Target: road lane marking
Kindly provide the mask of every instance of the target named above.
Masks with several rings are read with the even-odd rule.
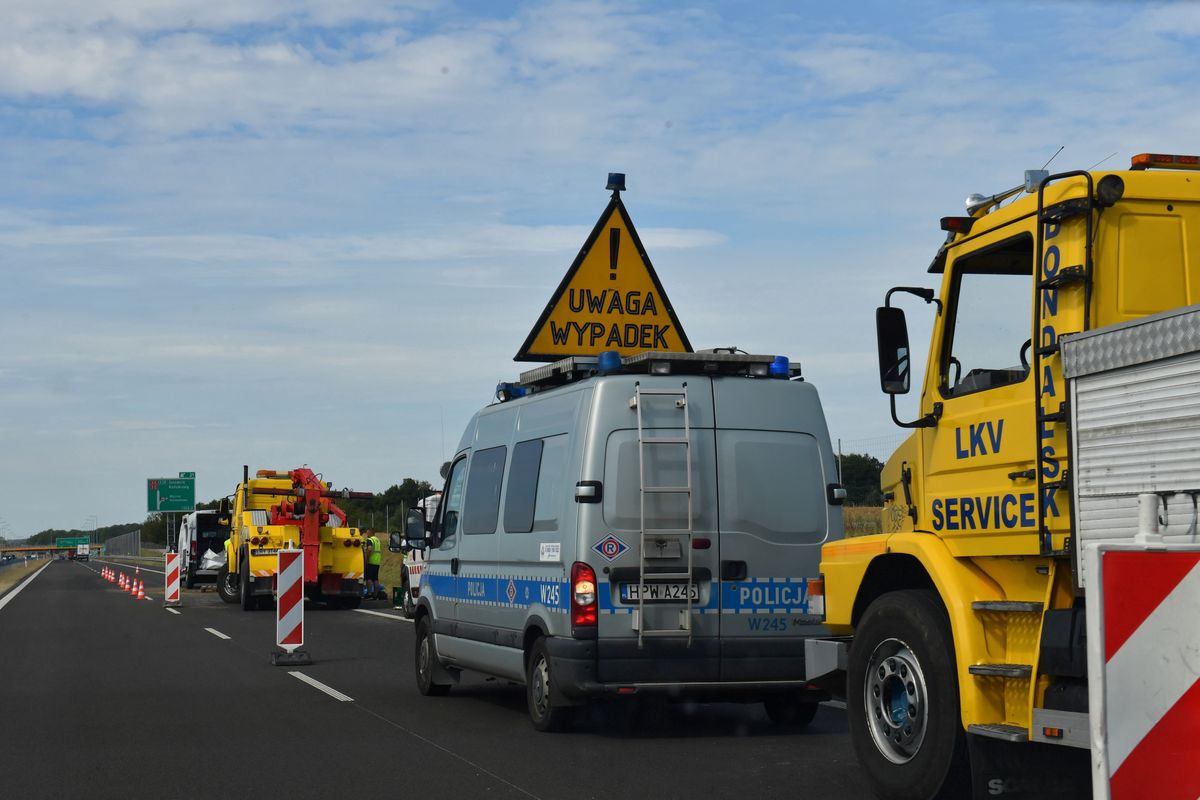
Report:
[[[372,615],[399,622],[412,623],[413,620],[389,613],[362,609],[353,609],[357,612]]]
[[[288,674],[314,687],[337,700],[344,702],[354,702],[352,698],[318,681],[299,671],[290,671]]]
[[[232,638],[226,635],[219,631],[212,628],[208,627],[203,629],[222,640],[228,640]]]
[[[822,705],[841,710],[846,710],[846,704],[844,701],[834,700],[823,701]]]
[[[0,609],[2,609],[44,570],[52,562],[50,560],[0,599]]]
[[[176,615],[180,615],[181,612],[173,608],[167,608],[165,610],[171,613]]]

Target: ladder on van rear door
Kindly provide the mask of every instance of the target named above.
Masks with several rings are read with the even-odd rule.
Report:
[[[629,402],[637,414],[640,502],[640,524],[638,594],[634,623],[640,649],[646,637],[687,637],[689,647],[692,640],[693,592],[693,488],[690,431],[690,415],[686,382],[678,389],[647,389],[638,382],[635,386],[635,396]],[[678,609],[679,620],[677,627],[647,628],[645,624],[646,585],[648,577],[660,582],[684,581],[684,608]],[[662,446],[682,447],[686,482],[682,485],[665,485],[647,482],[652,478],[647,473],[653,471],[654,459],[647,463],[647,449]],[[647,499],[649,495],[671,495],[685,497],[686,521],[684,527],[647,529]],[[655,398],[649,402],[673,400],[673,408],[683,414],[681,436],[647,436],[643,416],[646,398]],[[662,552],[670,542],[676,542],[681,551],[678,558],[686,558],[686,572],[677,567],[647,571],[647,551],[653,545]]]

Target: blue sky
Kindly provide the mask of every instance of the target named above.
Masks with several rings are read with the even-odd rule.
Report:
[[[140,519],[146,478],[195,470],[203,499],[230,492],[244,464],[284,468],[307,462],[338,484],[378,491],[406,476],[432,479],[471,414],[523,368],[510,360],[604,206],[607,171],[628,173],[627,206],[693,344],[789,354],[821,390],[833,436],[882,450],[898,438],[875,380],[873,310],[890,285],[930,283],[924,270],[941,238],[937,218],[959,212],[966,194],[1008,189],[1066,144],[1054,167],[1122,166],[1137,151],[1200,151],[1200,108],[1195,101],[1200,5],[1135,3],[757,3],[753,4],[340,2],[169,0],[7,0],[0,40],[0,536]]]

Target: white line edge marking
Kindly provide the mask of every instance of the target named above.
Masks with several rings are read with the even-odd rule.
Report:
[[[133,567],[140,569],[147,572],[153,572],[161,575],[165,575],[165,571],[153,569],[147,566],[141,564],[95,559],[100,563],[109,564],[128,569],[128,568]]]
[[[168,607],[165,610],[172,614],[179,615],[182,613],[173,608]]]
[[[835,700],[829,700],[827,701],[823,701],[821,704],[832,708],[842,710],[846,710],[847,707],[845,701]]]
[[[53,561],[49,561],[17,585],[0,599],[0,609],[2,609],[14,598],[46,568]]]
[[[314,687],[337,700],[344,702],[354,702],[352,698],[318,681],[299,671],[290,671],[288,674]]]
[[[412,624],[413,620],[405,618],[404,617],[384,612],[362,609],[354,609],[356,612],[376,616],[395,621],[408,623]]]
[[[227,640],[232,638],[215,629],[207,626],[204,630],[221,639]]]

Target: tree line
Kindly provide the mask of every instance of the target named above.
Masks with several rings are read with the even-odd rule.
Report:
[[[395,484],[370,498],[352,499],[335,499],[334,503],[347,513],[349,526],[364,528],[372,527],[381,532],[402,530],[405,512],[434,491],[429,481],[406,478],[399,484]],[[28,537],[28,545],[53,545],[57,537],[78,536],[89,536],[94,543],[103,543],[114,537],[140,530],[143,544],[166,545],[169,532],[178,529],[183,512],[171,514],[153,512],[139,522],[120,523],[90,530],[70,529],[46,529]],[[218,508],[222,497],[196,504],[196,510],[214,510]]]

